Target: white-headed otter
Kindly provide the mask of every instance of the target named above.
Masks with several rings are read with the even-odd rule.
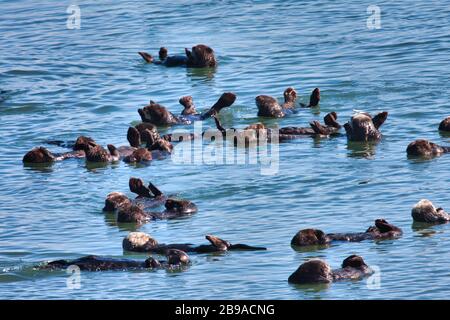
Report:
[[[448,117],[441,121],[440,125],[439,126],[439,130],[441,131],[450,132],[450,116],[448,116]]]
[[[159,268],[172,269],[188,265],[190,262],[189,256],[183,251],[175,249],[169,249],[164,252],[167,260],[157,260],[152,257],[150,257],[144,261],[140,261],[128,259],[122,259],[102,257],[91,255],[72,260],[58,260],[49,262],[44,265],[36,266],[37,269],[53,270],[54,269],[65,269],[70,266],[75,265],[79,267],[83,271],[96,271],[119,270],[123,271],[126,270],[154,269],[161,269]]]
[[[365,232],[353,233],[335,233],[325,234],[323,231],[315,229],[305,229],[301,230],[292,238],[291,243],[292,246],[326,245],[334,241],[338,241],[357,242],[367,240],[395,239],[400,237],[403,233],[401,229],[389,223],[383,219],[377,219],[374,226],[369,227]]]
[[[441,146],[427,140],[419,139],[414,141],[409,144],[406,150],[408,156],[413,157],[433,158],[434,157],[440,156],[445,153],[450,153],[450,147]]]
[[[185,115],[176,116],[165,107],[151,100],[150,104],[141,109],[137,110],[143,122],[147,122],[159,126],[165,126],[179,124],[189,124],[197,120],[204,120],[219,113],[222,109],[230,106],[236,101],[236,94],[229,92],[227,92],[222,94],[215,104],[207,111],[201,114],[191,113],[195,111],[191,107],[189,111],[186,111],[186,106],[183,111],[189,112]],[[180,102],[187,103],[186,101],[180,99]]]
[[[130,232],[123,240],[123,249],[127,251],[142,252],[148,252],[159,253],[164,252],[169,249],[178,249],[187,252],[205,253],[238,250],[267,250],[263,247],[256,247],[243,244],[232,244],[228,241],[212,235],[206,235],[205,237],[211,244],[195,246],[189,243],[181,244],[161,244],[149,235],[141,232]]]
[[[297,270],[287,279],[289,283],[301,284],[324,283],[329,283],[334,281],[350,279],[354,280],[362,278],[373,274],[373,270],[367,266],[362,257],[355,255],[351,255],[344,260],[342,264],[342,268],[334,270],[324,261],[319,259],[313,259],[301,264]]]
[[[217,63],[213,49],[203,44],[200,44],[193,47],[192,46],[192,50],[185,48],[185,56],[178,55],[174,56],[168,56],[168,51],[165,47],[161,47],[159,51],[159,61],[155,60],[151,55],[145,52],[138,52],[144,60],[148,63],[160,64],[169,67],[183,66],[193,68],[215,67]]]
[[[134,178],[130,178],[129,184],[130,190],[138,195],[136,199],[131,200],[123,194],[118,192],[113,192],[108,195],[105,201],[104,211],[117,211],[117,221],[124,223],[136,223],[141,224],[151,220],[162,219],[171,219],[196,213],[198,209],[196,205],[192,202],[187,200],[170,198],[166,196],[155,186],[151,183],[146,187],[141,179]],[[164,204],[165,210],[161,212],[148,211],[148,209],[161,205]]]
[[[443,208],[436,208],[431,201],[425,199],[421,199],[412,209],[411,214],[414,221],[418,222],[433,223],[437,224],[442,223],[446,223],[450,221],[450,214],[446,213]]]
[[[363,112],[359,112],[351,117],[350,121],[343,125],[346,131],[347,137],[349,141],[376,141],[381,139],[381,134],[379,131],[379,129],[386,120],[388,116],[388,112],[383,112],[379,113],[374,117],[367,113]]]

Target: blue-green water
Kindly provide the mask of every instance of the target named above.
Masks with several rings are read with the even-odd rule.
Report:
[[[409,161],[404,150],[410,141],[422,137],[441,144],[450,144],[450,138],[438,134],[437,124],[450,113],[450,28],[450,7],[444,1],[360,2],[337,3],[326,1],[239,1],[173,1],[166,3],[135,1],[40,1],[1,1],[0,39],[0,299],[54,299],[191,299],[217,298],[232,299],[325,299],[448,298],[450,283],[450,225],[418,229],[412,228],[411,206],[423,197],[449,210],[450,155],[424,162]],[[210,106],[223,91],[233,91],[239,97],[234,105],[220,114],[225,127],[241,127],[257,121],[254,98],[261,93],[281,98],[284,88],[294,85],[304,103],[315,86],[322,89],[321,111],[305,109],[290,118],[264,122],[282,125],[307,125],[312,119],[321,119],[327,112],[336,111],[344,123],[356,109],[374,113],[385,109],[391,114],[382,128],[383,141],[372,148],[348,144],[345,136],[317,141],[307,138],[279,145],[280,163],[277,175],[263,176],[258,165],[178,165],[170,159],[155,161],[149,167],[134,167],[122,163],[94,169],[86,167],[85,160],[68,160],[40,170],[22,166],[22,154],[47,139],[72,140],[81,135],[93,136],[100,144],[126,145],[126,129],[140,119],[136,111],[151,99],[166,105],[174,113],[181,111],[178,98],[190,94],[200,109]],[[34,271],[30,266],[48,260],[92,254],[123,257],[122,240],[133,227],[115,224],[114,217],[101,212],[105,196],[112,191],[127,191],[131,175],[152,181],[164,191],[195,201],[200,212],[186,219],[152,222],[138,228],[162,242],[205,243],[204,235],[210,232],[228,240],[269,247],[266,252],[233,252],[217,255],[191,255],[192,266],[184,272],[110,272],[82,273],[80,290],[66,287],[67,273]],[[298,287],[287,283],[288,276],[307,258],[321,257],[336,268],[349,254],[361,254],[369,265],[380,267],[380,288],[369,289],[365,281],[335,283],[328,287]],[[313,227],[329,232],[363,231],[381,216],[405,230],[401,240],[342,244],[321,251],[297,252],[290,248],[290,239],[300,228]],[[144,64],[136,51],[146,50],[155,53],[163,45],[175,54],[198,43],[208,44],[216,51],[220,66],[212,73]],[[381,29],[369,30],[366,25],[367,7],[373,3],[381,7]],[[81,9],[81,30],[66,28],[68,5],[77,3]],[[127,256],[144,260],[144,255]],[[54,151],[63,151],[57,147],[47,146]]]

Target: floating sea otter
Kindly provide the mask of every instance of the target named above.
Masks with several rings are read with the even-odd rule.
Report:
[[[197,120],[203,120],[219,113],[223,108],[231,106],[236,101],[236,94],[229,92],[223,93],[216,103],[207,111],[201,114],[197,114],[193,105],[192,97],[181,97],[180,102],[185,108],[180,116],[176,116],[169,111],[163,106],[150,100],[150,104],[141,109],[137,110],[143,122],[148,122],[158,126],[163,126],[179,124],[189,124]]]
[[[411,212],[414,221],[419,222],[439,224],[442,223],[446,223],[450,221],[450,214],[446,213],[443,208],[436,208],[431,201],[426,199],[422,199],[416,204],[414,206]]]
[[[389,223],[383,219],[377,219],[374,226],[369,227],[365,232],[353,233],[335,233],[325,234],[323,231],[315,229],[308,229],[300,230],[292,239],[290,244],[293,246],[327,245],[334,241],[338,241],[357,242],[367,240],[372,240],[395,239],[401,237],[402,233],[403,233],[401,229]]]
[[[439,130],[441,131],[450,132],[450,116],[448,116],[448,117],[441,121],[440,125],[439,126]]]
[[[351,117],[350,121],[343,125],[346,131],[347,137],[349,141],[376,141],[381,139],[381,134],[379,131],[379,129],[386,120],[388,116],[388,112],[384,112],[378,113],[373,119],[370,114],[363,112],[359,112]]]
[[[130,232],[127,237],[123,239],[123,249],[127,251],[161,253],[166,251],[169,249],[178,249],[187,252],[205,253],[238,250],[267,250],[267,248],[250,246],[245,244],[232,244],[229,242],[212,235],[206,235],[205,238],[212,244],[195,246],[191,244],[161,244],[149,235],[142,232]]]
[[[138,52],[144,60],[148,63],[160,64],[169,67],[183,66],[191,68],[195,68],[214,67],[217,65],[217,61],[215,57],[213,49],[203,44],[200,44],[193,47],[191,52],[189,49],[185,48],[185,56],[180,55],[172,56],[168,56],[168,51],[165,47],[161,47],[159,51],[159,61],[155,60],[151,55],[145,52]]]
[[[325,261],[318,259],[313,259],[301,264],[299,268],[294,273],[289,276],[288,281],[289,283],[300,284],[325,283],[330,283],[334,281],[350,279],[348,280],[356,280],[370,275],[374,273],[372,269],[368,266],[367,266],[362,257],[355,255],[351,255],[344,260],[340,269],[332,270],[330,266]]]
[[[431,158],[435,157],[440,156],[445,153],[450,153],[450,147],[440,146],[434,143],[427,140],[422,139],[418,139],[410,143],[407,148],[407,155],[411,157],[416,157]]]
[[[193,214],[197,212],[197,207],[192,201],[176,199],[165,196],[162,192],[151,183],[146,187],[141,179],[134,178],[130,178],[129,183],[130,190],[138,195],[136,199],[132,200],[122,193],[118,192],[113,192],[107,195],[105,202],[104,211],[117,211],[117,221],[125,223],[144,223],[151,220],[164,219],[170,219]],[[147,210],[161,205],[164,204],[165,210],[161,212],[155,212]]]
[[[74,265],[79,267],[83,271],[95,271],[118,270],[131,270],[154,269],[173,269],[188,265],[190,262],[189,256],[185,252],[175,249],[171,249],[164,252],[166,256],[167,260],[157,260],[151,256],[144,261],[139,261],[128,259],[107,258],[91,255],[72,260],[58,260],[49,262],[44,265],[36,266],[36,269],[54,270],[55,269],[64,269]]]
[[[327,137],[338,133],[341,127],[337,120],[337,115],[335,112],[331,112],[324,117],[325,126],[316,121],[312,121],[310,124],[310,128],[298,127],[283,127],[278,130],[278,137],[279,141],[284,141],[296,139],[302,136],[316,136]],[[237,145],[240,139],[247,146],[253,142],[257,145],[263,139],[267,139],[267,141],[271,142],[273,129],[265,127],[265,125],[261,123],[252,124],[241,130],[233,128],[225,129],[218,118],[214,117],[217,129],[221,132],[223,137],[227,138],[227,134],[231,134],[234,140],[234,144]]]
[[[272,117],[279,118],[294,113],[295,108],[295,104],[297,97],[297,92],[291,86],[284,91],[284,98],[285,102],[280,105],[276,99],[270,96],[264,95],[260,95],[255,98],[255,101],[258,108],[258,116],[265,117]],[[310,101],[309,105],[300,104],[305,107],[313,107],[317,106],[320,100],[320,92],[319,88],[315,88],[310,97]]]

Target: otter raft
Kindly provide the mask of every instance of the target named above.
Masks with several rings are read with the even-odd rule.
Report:
[[[152,300],[257,299],[303,300],[310,299],[448,299],[450,244],[450,201],[448,193],[450,158],[450,91],[445,88],[449,80],[448,37],[442,26],[449,26],[443,5],[419,0],[417,6],[400,3],[384,3],[370,7],[348,1],[344,3],[278,0],[247,3],[237,1],[145,3],[135,8],[122,0],[109,4],[85,1],[62,8],[48,4],[4,3],[0,31],[9,38],[2,51],[0,92],[1,176],[0,298],[5,300],[24,299],[139,299]],[[408,29],[393,13],[408,12]]]

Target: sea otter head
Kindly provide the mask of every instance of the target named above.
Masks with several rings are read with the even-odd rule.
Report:
[[[167,211],[174,212],[180,214],[191,214],[197,212],[197,206],[192,202],[188,200],[177,200],[179,199],[168,198],[165,203],[165,207]]]
[[[43,147],[36,147],[24,155],[23,160],[24,163],[49,163],[55,161],[55,156],[47,149]]]
[[[114,211],[122,206],[131,204],[131,202],[128,197],[124,194],[119,192],[112,192],[108,194],[106,199],[105,200],[105,205],[102,211],[106,211],[110,212]]]
[[[156,240],[149,235],[145,233],[141,232],[130,232],[123,240],[122,246],[124,250],[129,251],[144,251],[149,248],[157,246],[158,244],[157,240]]]
[[[177,123],[177,120],[172,113],[171,113],[163,106],[154,102],[155,101],[150,101],[150,104],[146,106],[142,109],[138,109],[138,112],[143,122],[149,122],[156,125],[168,125]]]
[[[94,139],[84,136],[79,136],[76,140],[74,145],[73,148],[74,151],[81,150],[85,151],[87,150],[89,145],[97,145],[97,144]]]
[[[173,266],[174,265],[185,265],[189,264],[190,260],[188,255],[183,251],[176,249],[170,249],[166,251],[167,262],[168,264]]]
[[[351,255],[344,260],[342,264],[342,268],[350,267],[353,268],[359,269],[363,269],[368,267],[364,261],[362,257],[355,255]]]
[[[333,278],[332,268],[324,261],[319,259],[312,259],[302,264],[287,280],[291,283],[301,284],[312,283],[327,283],[332,282]]]
[[[385,120],[386,120],[388,113],[386,112],[379,113],[375,118],[375,124],[370,114],[363,112],[358,112],[353,116],[349,122],[344,125],[347,135],[348,139],[352,141],[372,141],[381,139],[381,134],[378,129]]]
[[[315,107],[319,104],[320,100],[320,90],[319,88],[315,88],[312,92],[310,96],[310,100],[309,104],[311,107]]]
[[[295,102],[295,101],[297,98],[297,93],[294,88],[290,87],[284,91],[284,98],[285,102]]]
[[[296,246],[322,245],[327,244],[329,241],[324,232],[320,230],[314,229],[303,229],[305,230],[301,230],[292,238],[291,243],[291,245]]]
[[[182,115],[189,115],[198,113],[196,112],[192,97],[190,96],[184,96],[179,99],[179,102],[182,106],[183,104],[184,110],[182,111]]]
[[[216,248],[220,251],[226,251],[231,245],[228,241],[224,240],[212,235],[206,235],[205,238]]]
[[[192,47],[192,51],[186,48],[185,52],[188,59],[187,64],[188,67],[215,67],[217,64],[213,49],[203,44],[200,44]]]
[[[442,121],[439,126],[439,130],[441,131],[445,131],[450,132],[450,116],[448,117],[443,120]]]
[[[411,214],[414,221],[431,223],[436,222],[443,222],[448,221],[449,217],[442,208],[436,208],[431,201],[425,199],[421,199],[412,209]]]
[[[163,47],[162,46],[159,50],[159,57],[160,61],[164,61],[167,57],[168,56],[168,52],[167,48]]]
[[[413,141],[409,144],[406,151],[408,156],[429,157],[431,157],[439,155],[443,153],[444,153],[444,149],[438,145],[434,143],[427,140],[421,139]]]

